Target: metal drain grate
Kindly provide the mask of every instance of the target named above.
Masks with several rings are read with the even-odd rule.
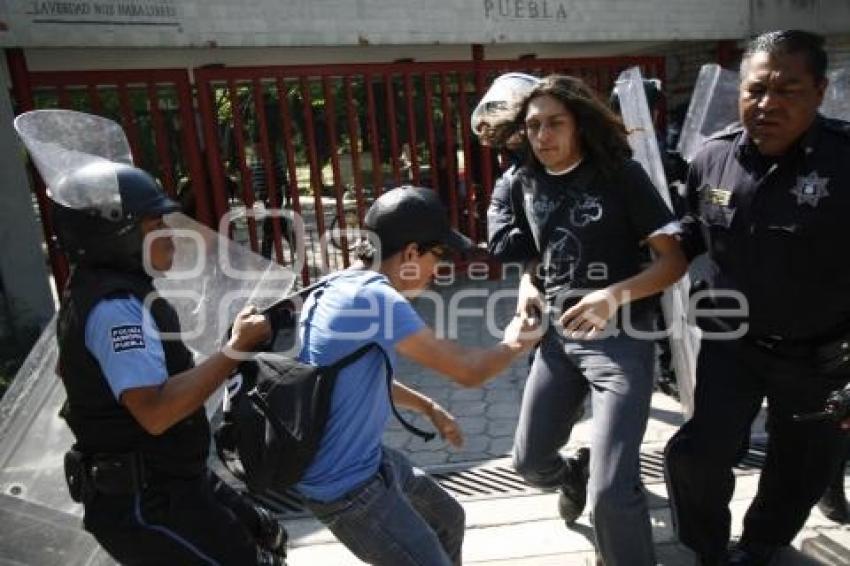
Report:
[[[430,474],[449,492],[460,501],[537,494],[545,491],[529,485],[517,474],[506,459],[502,459],[481,464],[468,463],[460,464],[449,467],[443,466],[429,470]],[[270,491],[261,495],[250,494],[259,502],[284,519],[293,519],[308,516],[302,498],[288,489],[285,493]],[[663,448],[647,449],[641,453],[641,479],[646,484],[663,482]],[[747,454],[734,470],[736,476],[757,474],[764,462],[766,446],[763,440],[753,440]]]

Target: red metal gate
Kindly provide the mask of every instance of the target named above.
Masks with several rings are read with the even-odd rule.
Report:
[[[38,72],[26,73],[20,55],[13,55],[9,59],[16,88],[15,96],[19,111],[48,108],[66,108],[105,116],[121,123],[128,137],[135,164],[156,176],[169,194],[195,209],[198,219],[211,226],[214,222],[203,164],[200,156],[191,85],[186,70],[151,69],[145,70]],[[50,210],[43,183],[35,174],[35,189],[57,288],[61,289],[67,276],[67,268],[64,258],[54,245]]]
[[[136,164],[157,175],[170,195],[195,203],[195,217],[212,227],[232,210],[283,208],[301,215],[307,226],[306,257],[295,258],[291,223],[276,217],[260,221],[251,214],[244,215],[240,227],[228,226],[230,233],[254,249],[285,264],[300,260],[305,284],[324,270],[347,266],[350,260],[345,231],[324,237],[334,227],[361,226],[367,206],[386,189],[406,183],[424,185],[437,190],[450,211],[451,223],[479,243],[486,238],[485,213],[494,179],[499,173],[498,158],[471,134],[468,116],[495,75],[510,71],[523,71],[542,76],[556,72],[579,76],[606,97],[619,71],[638,64],[646,76],[664,78],[664,57],[631,57],[574,59],[443,62],[223,68],[198,68],[194,72],[202,140],[196,130],[192,88],[186,70],[26,72],[22,53],[12,49],[9,59],[19,112],[35,108],[72,108],[117,119],[127,132]],[[42,184],[36,188],[48,242],[53,233]],[[49,246],[58,286],[65,280],[62,256]]]
[[[323,269],[347,266],[350,260],[345,233],[324,237],[331,226],[361,225],[367,205],[387,188],[407,183],[428,186],[438,191],[449,209],[453,225],[478,242],[485,239],[484,215],[495,176],[499,172],[493,152],[480,146],[470,132],[469,115],[494,76],[507,71],[525,71],[541,76],[557,72],[581,77],[606,97],[619,71],[638,64],[646,76],[665,78],[663,57],[620,57],[603,59],[526,60],[220,68],[194,69],[216,217],[220,218],[235,206],[253,210],[259,200],[266,208],[284,206],[303,216],[307,229],[307,246],[303,277],[306,283]],[[288,226],[277,218],[258,223],[250,213],[244,221],[249,245],[282,262],[294,260],[291,246],[284,250]]]

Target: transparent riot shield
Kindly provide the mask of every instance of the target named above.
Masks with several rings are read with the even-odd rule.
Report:
[[[633,67],[621,73],[616,82],[623,121],[629,131],[629,142],[634,154],[634,158],[643,165],[661,196],[672,209],[669,191],[665,174],[639,68]],[[667,289],[662,296],[662,308],[671,349],[673,367],[678,383],[683,411],[689,417],[693,410],[693,394],[695,382],[696,358],[699,342],[699,336],[695,328],[687,324],[687,314],[689,294],[689,280],[686,274],[681,280]]]
[[[697,78],[683,125],[677,149],[684,160],[690,162],[708,137],[739,120],[738,107],[738,93],[739,77],[737,73],[722,68],[716,64],[707,64],[702,66]]]
[[[179,336],[193,352],[197,363],[217,350],[237,312],[249,302],[262,310],[290,292],[301,266],[282,267],[226,238],[232,221],[238,231],[241,219],[235,214],[223,221],[224,229],[219,233],[180,214],[172,214],[165,218],[176,248],[172,270],[155,280],[156,289],[176,308],[183,332]],[[82,508],[71,501],[65,483],[62,458],[73,443],[71,432],[59,413],[66,396],[57,370],[58,352],[54,317],[32,350],[0,404],[0,497],[11,496],[26,509],[21,513],[44,513],[46,518],[81,514]],[[74,168],[73,156],[79,157],[82,167],[112,158],[129,159],[129,153],[120,149],[127,141],[117,124],[101,118],[66,112],[62,121],[51,115],[46,123],[54,121],[58,131],[56,137],[43,127],[33,145],[26,144],[39,171],[45,166],[45,181],[52,184]],[[303,225],[294,217],[295,240],[300,242],[296,256],[303,259]],[[79,140],[74,135],[98,137],[117,147],[111,148]],[[208,414],[218,409],[222,390],[207,401]],[[89,195],[74,195],[69,198],[72,203],[90,202]],[[23,122],[26,132],[34,123],[31,118]],[[81,558],[63,563],[94,563]],[[84,124],[98,124],[97,129],[86,131]],[[95,547],[85,546],[85,552],[97,552]],[[51,528],[59,523],[49,520]]]
[[[850,67],[835,69],[828,74],[829,82],[820,111],[826,117],[850,121]]]

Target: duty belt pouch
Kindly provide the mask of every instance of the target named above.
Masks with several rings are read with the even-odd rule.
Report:
[[[85,503],[88,499],[90,492],[90,486],[83,454],[75,449],[71,449],[64,455],[64,467],[65,477],[71,499],[77,503]]]
[[[815,348],[815,364],[820,374],[829,378],[850,378],[850,332],[845,332],[842,336],[837,339],[830,340],[821,344]]]
[[[126,453],[124,454],[94,454],[89,464],[89,475],[92,485],[97,492],[109,495],[124,495],[136,493],[142,490],[146,487],[144,480],[145,476],[142,458],[136,453]]]

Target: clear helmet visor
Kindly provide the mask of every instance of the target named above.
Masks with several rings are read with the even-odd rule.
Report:
[[[120,212],[121,208],[117,171],[120,167],[132,166],[132,155],[126,135],[119,124],[106,118],[69,110],[37,110],[22,114],[14,120],[14,126],[27,149],[35,166],[46,184],[48,196],[61,205],[78,210],[96,209],[106,218],[114,218],[116,210]],[[77,182],[74,178],[86,178],[86,183]]]

